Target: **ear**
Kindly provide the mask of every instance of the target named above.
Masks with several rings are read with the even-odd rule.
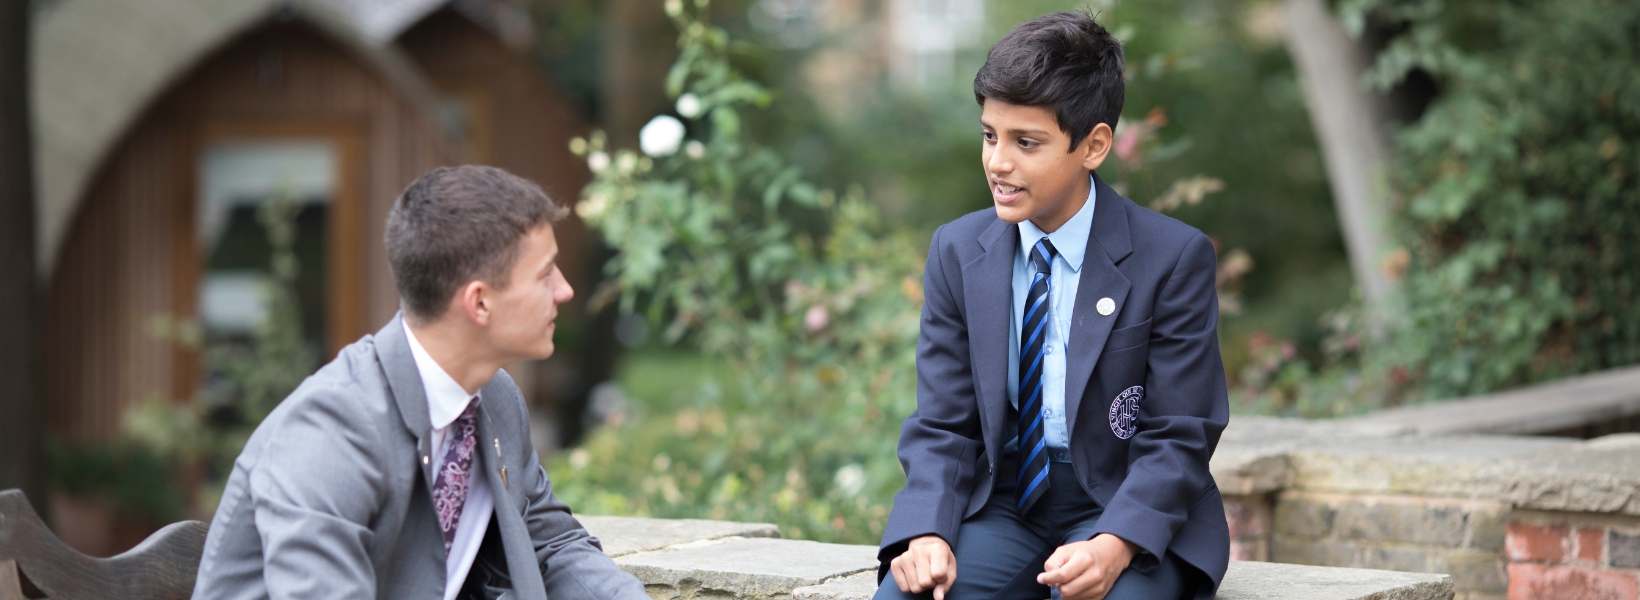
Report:
[[[490,290],[482,280],[473,280],[460,287],[452,300],[455,305],[452,309],[465,317],[471,322],[480,326],[486,326],[491,316],[493,307],[489,303]]]
[[[1107,158],[1113,146],[1113,132],[1109,125],[1099,122],[1084,139],[1078,149],[1082,155],[1082,165],[1090,171],[1096,170]]]

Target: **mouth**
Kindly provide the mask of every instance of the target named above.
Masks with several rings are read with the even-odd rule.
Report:
[[[993,181],[991,188],[994,200],[1000,204],[1008,204],[1014,202],[1022,195],[1024,188],[1007,184],[999,181]]]

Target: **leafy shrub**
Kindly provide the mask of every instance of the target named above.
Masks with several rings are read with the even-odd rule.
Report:
[[[1391,180],[1396,195],[1396,232],[1405,247],[1386,264],[1404,279],[1382,312],[1385,335],[1373,343],[1355,307],[1339,313],[1342,365],[1307,383],[1307,394],[1365,406],[1482,393],[1517,385],[1640,362],[1640,248],[1631,241],[1640,227],[1640,77],[1640,4],[1608,0],[1570,0],[1562,2],[1485,2],[1452,7],[1433,0],[1361,0],[1344,5],[1344,21],[1358,29],[1369,15],[1408,25],[1380,54],[1368,79],[1385,87],[1421,68],[1440,79],[1443,93],[1417,122],[1398,134]]]

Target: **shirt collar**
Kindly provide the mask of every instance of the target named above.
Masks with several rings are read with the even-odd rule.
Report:
[[[1084,204],[1069,220],[1053,233],[1049,234],[1043,232],[1028,219],[1018,224],[1022,252],[1027,252],[1043,237],[1047,237],[1073,272],[1080,272],[1090,235],[1098,185],[1093,181],[1090,173],[1090,192]]]
[[[414,359],[420,374],[429,406],[429,415],[432,429],[439,430],[446,428],[458,418],[475,396],[467,393],[430,355],[424,348],[405,322],[404,327]]]

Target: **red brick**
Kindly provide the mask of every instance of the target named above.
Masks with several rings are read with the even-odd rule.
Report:
[[[1569,549],[1569,527],[1561,525],[1545,526],[1518,522],[1510,522],[1507,528],[1506,539],[1506,554],[1511,561],[1531,561],[1557,563],[1565,560]]]
[[[1260,502],[1225,501],[1225,508],[1231,539],[1261,539],[1270,535],[1269,510],[1268,506]]]
[[[1577,548],[1576,555],[1578,560],[1598,565],[1603,564],[1605,539],[1606,532],[1604,528],[1578,527],[1576,532],[1577,538]]]
[[[1545,565],[1522,563],[1510,563],[1508,567],[1509,582],[1507,600],[1634,600],[1640,596],[1640,582],[1633,573],[1556,565]]]

